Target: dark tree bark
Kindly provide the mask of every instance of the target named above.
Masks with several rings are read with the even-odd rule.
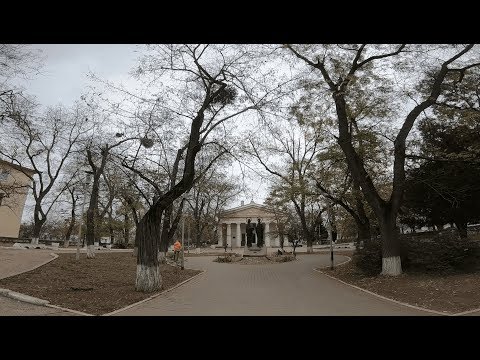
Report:
[[[124,244],[127,246],[129,242],[130,238],[130,229],[131,229],[129,216],[127,212],[124,215]]]
[[[127,194],[124,198],[127,204],[131,211],[135,226],[135,229],[138,225],[139,221],[137,210],[135,207],[133,199],[128,195]],[[137,238],[135,237],[134,247],[134,251],[132,254],[133,256],[137,256],[138,251],[138,247]],[[125,245],[128,245],[129,241],[129,236],[130,234],[128,230],[128,234],[126,231],[125,236],[126,241]],[[127,213],[125,217],[128,217]],[[127,229],[124,230],[127,231]]]
[[[66,233],[65,238],[64,247],[68,248],[69,246],[69,241],[72,233],[75,226],[75,217],[76,203],[77,199],[74,194],[75,190],[75,188],[71,188],[71,190],[68,186],[67,188],[70,194],[72,202],[71,216],[69,226]]]
[[[98,203],[100,184],[100,178],[102,175],[106,164],[110,149],[109,145],[105,145],[105,147],[101,149],[101,160],[99,166],[95,165],[92,153],[90,149],[87,149],[87,158],[93,173],[92,186],[90,197],[89,206],[87,210],[86,223],[86,232],[87,254],[87,258],[95,258],[94,245],[96,237],[96,231],[98,216]]]
[[[302,232],[307,243],[307,253],[313,253],[313,243],[315,239],[314,231],[309,225],[306,218],[305,209],[305,200],[303,194],[301,199],[300,204],[293,198],[291,200],[293,203],[298,216],[300,218],[300,222],[302,227]]]
[[[38,240],[40,236],[41,230],[43,226],[46,221],[46,217],[40,215],[43,213],[41,209],[39,204],[36,204],[35,207],[34,214],[34,218],[33,235],[32,244],[38,244]]]
[[[349,215],[351,215],[355,222],[357,229],[357,245],[362,241],[366,244],[371,238],[371,234],[370,221],[366,214],[364,206],[363,201],[360,196],[360,189],[356,185],[356,181],[353,182],[353,186],[355,201],[355,210],[347,203],[341,199],[334,196],[327,192],[327,189],[324,187],[317,181],[316,185],[321,192],[321,194],[334,203],[339,205],[346,210]]]
[[[181,204],[172,224],[172,220],[173,208],[173,204],[167,207],[164,212],[163,217],[163,222],[159,252],[167,253],[169,244],[172,240],[178,225],[179,220],[181,216],[183,209],[183,199]],[[170,176],[170,181],[169,190],[175,185],[178,173],[179,164],[181,160],[186,147],[183,147],[177,151],[176,157],[172,167],[172,170]]]
[[[464,216],[458,214],[454,216],[455,221],[455,225],[458,231],[461,238],[467,238],[467,231],[468,227],[467,226],[467,222]]]
[[[136,238],[138,244],[136,291],[150,292],[159,290],[163,286],[159,269],[158,252],[159,246],[157,242],[161,234],[160,220],[163,212],[170,205],[178,198],[192,187],[194,181],[195,171],[195,160],[197,153],[201,150],[200,131],[204,118],[204,112],[211,100],[208,95],[196,116],[192,121],[186,156],[184,169],[182,179],[166,193],[160,196],[158,200],[153,204],[140,221],[137,227]]]

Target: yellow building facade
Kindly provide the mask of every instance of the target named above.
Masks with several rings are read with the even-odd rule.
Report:
[[[0,159],[0,238],[8,238],[17,239],[19,235],[20,226],[26,199],[32,181],[29,176],[33,176],[34,172],[33,170],[14,164],[10,163]]]

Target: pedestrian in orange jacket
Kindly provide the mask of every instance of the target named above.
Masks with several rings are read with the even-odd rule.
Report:
[[[177,261],[179,256],[180,251],[182,247],[181,243],[177,240],[174,244],[174,260]]]

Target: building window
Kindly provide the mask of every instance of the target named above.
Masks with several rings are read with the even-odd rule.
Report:
[[[5,170],[0,170],[0,181],[7,181],[9,174],[10,174],[9,171]]]

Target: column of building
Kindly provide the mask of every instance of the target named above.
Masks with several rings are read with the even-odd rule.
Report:
[[[227,247],[231,247],[232,241],[232,236],[231,225],[232,225],[231,223],[227,223]]]
[[[236,225],[236,242],[235,246],[237,247],[241,247],[241,226],[240,222],[237,222]]]
[[[223,246],[223,223],[220,223],[219,226],[220,231],[219,232],[219,237],[217,245],[219,246]]]

